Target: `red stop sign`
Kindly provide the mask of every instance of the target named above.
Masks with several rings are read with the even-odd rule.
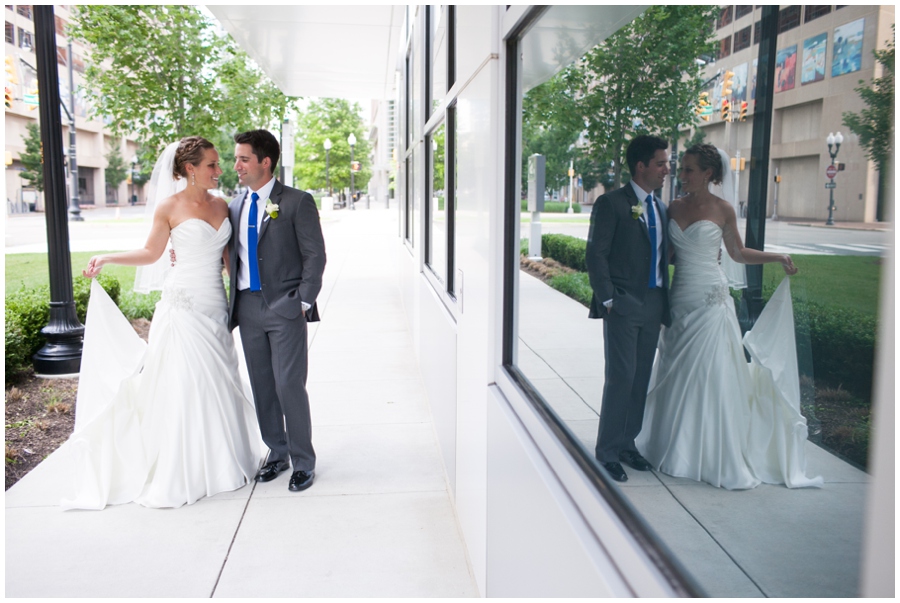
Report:
[[[832,164],[833,165],[829,165],[826,169],[826,175],[829,179],[833,179],[837,174],[838,170],[836,166]]]

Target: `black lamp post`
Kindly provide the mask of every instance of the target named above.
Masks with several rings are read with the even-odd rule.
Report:
[[[355,210],[354,197],[354,148],[357,141],[355,136],[352,132],[348,137],[348,144],[350,145],[351,155],[350,178],[350,208]]]
[[[830,132],[826,140],[831,161],[831,166],[835,166],[835,160],[843,140],[843,135],[839,131],[836,135]],[[834,187],[835,189],[834,177],[836,170],[833,168],[828,172],[830,181],[827,185],[830,193],[829,212],[826,225],[834,225],[833,215],[834,207]]]
[[[332,143],[330,139],[326,139],[323,144],[326,152],[326,179],[328,192],[328,196],[331,198],[332,194],[329,171],[329,158],[330,150],[332,147]]]
[[[45,192],[50,294],[49,322],[41,331],[47,342],[33,357],[35,373],[45,375],[59,375],[77,373],[80,366],[84,328],[77,318],[73,293],[66,199],[66,182],[63,156],[62,129],[57,61],[56,30],[53,5],[37,5],[33,7],[38,86],[41,92],[41,101],[39,106]]]
[[[131,158],[131,192],[130,203],[133,207],[136,203],[136,186],[135,182],[136,172],[136,167],[138,160],[136,155]]]

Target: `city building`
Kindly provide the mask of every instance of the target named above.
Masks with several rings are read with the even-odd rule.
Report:
[[[834,221],[872,222],[877,220],[879,179],[875,163],[868,160],[856,137],[842,122],[842,112],[859,112],[867,106],[853,89],[882,75],[882,68],[872,55],[893,38],[894,5],[787,5],[779,9],[774,105],[770,153],[771,184],[768,188],[766,216],[788,219],[827,220],[832,189],[826,189],[826,169],[832,162],[826,140],[830,132],[844,137],[836,158]],[[700,125],[708,141],[734,156],[749,158],[753,125],[762,6],[744,5],[722,5],[716,24],[717,54],[704,70],[711,111]],[[749,182],[747,161],[738,177],[738,199],[746,205]],[[726,101],[732,122],[722,119],[722,102]],[[731,93],[723,95],[722,90],[727,75]]]
[[[61,104],[65,105],[62,112],[64,147],[69,153],[69,120],[67,112],[73,110],[70,106],[69,68],[71,63],[76,92],[75,97],[76,150],[79,188],[79,206],[86,208],[127,203],[133,193],[143,200],[143,187],[130,185],[130,177],[113,191],[106,184],[105,169],[108,164],[106,156],[115,145],[124,159],[133,168],[137,147],[133,140],[112,138],[102,122],[88,117],[89,112],[84,95],[77,90],[82,85],[85,68],[85,49],[79,42],[69,40],[65,30],[75,5],[55,5],[55,11]],[[34,44],[34,25],[31,5],[6,5],[5,16],[5,89],[11,100],[5,111],[5,189],[7,201],[7,211],[22,211],[30,206],[40,211],[43,207],[43,197],[18,176],[24,168],[19,159],[25,148],[24,138],[27,134],[27,124],[38,122],[38,101],[36,62]],[[67,178],[67,190],[71,189],[71,178]]]

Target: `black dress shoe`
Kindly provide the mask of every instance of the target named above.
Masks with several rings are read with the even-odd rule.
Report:
[[[639,471],[648,471],[652,469],[652,465],[636,451],[623,451],[619,453],[620,461]]]
[[[603,467],[614,480],[620,482],[626,482],[628,478],[620,463],[616,462],[609,462],[607,463],[602,463]]]
[[[258,472],[255,478],[257,482],[267,482],[273,480],[280,473],[288,469],[290,464],[286,461],[274,461],[265,464]]]
[[[315,475],[314,471],[296,471],[292,473],[289,483],[289,491],[301,491],[307,489],[312,485]]]

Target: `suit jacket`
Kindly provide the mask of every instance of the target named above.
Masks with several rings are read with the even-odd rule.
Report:
[[[322,278],[326,261],[325,246],[315,201],[309,193],[286,186],[276,180],[270,196],[271,202],[279,205],[278,218],[273,218],[265,213],[259,230],[257,253],[261,290],[266,303],[271,310],[288,320],[296,319],[302,312],[302,301],[312,305],[306,313],[307,322],[319,321],[316,298],[322,287]],[[232,274],[230,281],[229,326],[232,330],[238,324],[234,308],[237,291],[237,276],[239,269],[238,241],[241,213],[247,190],[234,198],[228,206],[233,232],[229,251]]]
[[[600,196],[593,206],[586,252],[586,263],[593,293],[589,314],[589,318],[605,318],[609,312],[602,302],[612,299],[616,312],[626,315],[642,305],[649,288],[651,253],[649,233],[645,216],[639,219],[633,218],[632,207],[641,202],[629,182],[621,188]],[[654,196],[654,200],[660,220],[657,231],[662,237],[661,251],[663,288],[667,290],[669,286],[668,257],[667,213],[664,205]],[[667,298],[662,322],[667,326],[671,323]]]

